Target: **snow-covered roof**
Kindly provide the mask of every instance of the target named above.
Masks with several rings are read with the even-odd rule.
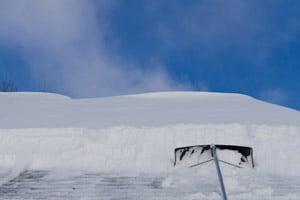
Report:
[[[300,112],[295,110],[261,101],[245,95],[221,93],[195,92],[160,92],[155,93],[121,96],[84,99],[73,99],[61,95],[45,93],[0,93],[0,128],[49,128],[82,127],[99,128],[117,126],[159,126],[179,124],[221,124],[232,123],[247,124],[284,125],[300,125]]]

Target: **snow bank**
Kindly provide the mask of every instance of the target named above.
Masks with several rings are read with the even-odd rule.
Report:
[[[159,127],[145,127],[141,128],[133,127],[114,127],[106,129],[77,129],[73,128],[67,129],[36,129],[10,130],[4,129],[0,130],[0,167],[10,172],[10,175],[26,169],[43,170],[61,170],[65,169],[70,170],[94,171],[107,172],[145,172],[149,173],[154,172],[169,172],[174,170],[174,148],[181,146],[185,146],[199,144],[221,144],[244,145],[253,147],[254,151],[255,171],[263,173],[281,175],[295,175],[300,176],[300,151],[299,146],[300,136],[299,132],[300,128],[291,126],[277,126],[229,124],[209,125],[186,125],[178,125]]]
[[[88,99],[72,99],[60,95],[37,93],[0,93],[0,172],[6,172],[6,178],[1,181],[10,179],[26,169],[43,170],[72,170],[111,172],[147,172],[169,172],[174,170],[174,151],[175,147],[203,144],[212,144],[244,145],[253,147],[255,167],[256,172],[280,175],[295,175],[300,176],[300,113],[294,110],[263,102],[244,95],[195,92],[165,92],[113,97]]]
[[[245,95],[197,92],[163,92],[157,93],[89,99],[70,99],[60,95],[36,93],[16,93],[8,94],[0,93],[0,128],[14,129],[19,128],[54,128],[85,127],[97,129],[108,128],[117,126],[152,127],[180,124],[207,124],[236,123],[243,124],[285,125],[300,126],[300,113],[294,110],[271,104],[260,101]]]

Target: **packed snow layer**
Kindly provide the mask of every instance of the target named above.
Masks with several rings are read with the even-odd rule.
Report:
[[[5,175],[1,180],[0,184],[12,179],[25,170],[57,170],[92,171],[114,173],[161,173],[165,174],[182,171],[174,166],[174,151],[175,147],[203,144],[212,144],[243,145],[253,147],[255,167],[250,173],[279,176],[300,176],[300,148],[300,113],[294,110],[263,102],[244,95],[194,92],[165,92],[126,96],[88,99],[72,99],[61,95],[37,93],[0,93],[0,168],[0,172]],[[207,175],[207,169],[202,171]]]
[[[33,170],[72,170],[93,171],[125,173],[165,173],[178,169],[174,165],[174,150],[176,147],[193,145],[198,144],[226,144],[252,146],[254,150],[255,171],[259,173],[290,176],[300,176],[300,151],[299,146],[300,136],[299,132],[300,128],[291,126],[277,126],[228,124],[210,125],[186,125],[178,125],[159,127],[116,127],[104,129],[26,129],[19,130],[15,129],[8,130],[6,129],[0,129],[0,165],[3,171],[7,171],[7,179],[15,176],[26,169]]]
[[[40,93],[0,93],[0,128],[72,128],[76,127],[101,128],[107,128],[117,126],[133,126],[137,127],[148,126],[162,126],[180,124],[211,124],[230,123],[249,124],[280,125],[300,125],[300,112],[294,110],[260,101],[245,95],[218,93],[196,92],[161,92],[135,95],[87,99],[72,99],[61,95]]]

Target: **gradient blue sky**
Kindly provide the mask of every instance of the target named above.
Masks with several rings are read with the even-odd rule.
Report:
[[[19,90],[33,91],[44,90],[62,93],[75,97],[85,97],[104,96],[153,91],[178,90],[195,90],[221,92],[231,92],[247,94],[260,99],[290,107],[300,110],[300,1],[284,0],[248,0],[158,0],[118,0],[103,1],[65,0],[47,0],[43,1],[33,0],[5,0],[0,2],[0,77],[14,80]]]

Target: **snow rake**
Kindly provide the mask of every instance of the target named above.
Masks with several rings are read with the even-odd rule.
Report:
[[[218,145],[213,144],[209,145],[198,145],[194,146],[180,147],[175,149],[175,166],[194,167],[213,161],[214,161],[221,189],[222,195],[223,200],[227,200],[227,196],[220,167],[219,162],[229,165],[234,167],[241,168],[247,167],[254,168],[253,154],[253,150],[251,147],[230,145]]]

